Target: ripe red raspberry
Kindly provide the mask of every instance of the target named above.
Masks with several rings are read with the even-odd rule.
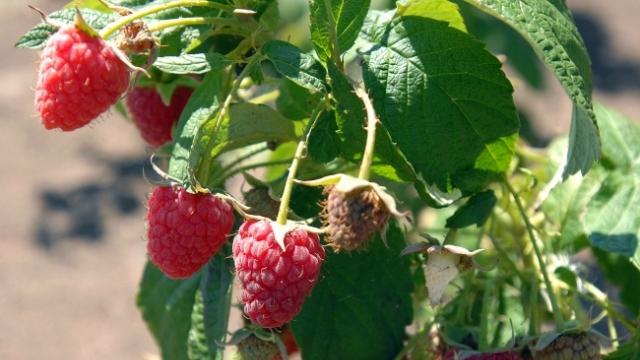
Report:
[[[183,187],[173,186],[171,187],[156,187],[150,197],[147,216],[148,222],[148,244],[147,249],[152,262],[166,275],[171,278],[187,278],[197,271],[221,248],[234,223],[234,218],[232,208],[227,202],[209,194],[194,194],[187,192]]]
[[[276,242],[270,220],[247,220],[240,228],[233,242],[233,256],[237,274],[242,286],[241,300],[244,304],[244,311],[253,322],[265,328],[280,327],[299,313],[306,297],[311,291],[317,280],[325,254],[317,235],[301,229],[296,229],[288,233],[284,238],[285,251]]]
[[[174,125],[178,120],[193,90],[187,87],[180,87],[176,88],[172,95],[169,106],[164,104],[160,96],[155,89],[147,87],[133,89],[127,96],[127,106],[134,122],[138,128],[144,140],[150,145],[154,147],[159,147],[172,139],[172,129]]]
[[[59,128],[65,131],[69,131],[82,127],[105,111],[114,104],[127,88],[129,83],[129,70],[126,64],[120,60],[110,46],[100,38],[92,36],[73,26],[66,26],[60,28],[47,42],[42,53],[35,93],[35,103],[44,125],[48,129]]]

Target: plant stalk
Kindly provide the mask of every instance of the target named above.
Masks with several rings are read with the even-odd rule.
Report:
[[[246,66],[234,81],[230,90],[215,118],[213,130],[214,133],[218,131],[221,123],[228,110],[235,95],[238,90],[243,79],[245,77],[249,74],[253,66],[259,63],[262,58],[261,54],[255,54],[250,59]],[[210,169],[213,162],[213,158],[212,161],[206,162],[202,164],[198,172],[199,177],[202,184],[207,185],[210,173]]]
[[[213,17],[191,17],[187,18],[180,18],[168,20],[159,21],[149,26],[148,29],[151,32],[156,32],[168,28],[179,26],[201,25],[210,24],[226,26],[238,25],[238,22],[232,19],[227,18]],[[244,36],[250,32],[243,32]]]
[[[536,237],[531,223],[520,198],[518,194],[506,178],[505,177],[504,182],[515,201],[517,207],[524,222],[534,250],[534,252],[540,267],[551,304],[553,314],[557,330],[561,330],[564,326],[564,322],[556,296],[553,290],[552,284]]]
[[[370,169],[373,162],[375,147],[376,136],[377,118],[373,105],[368,95],[364,89],[358,87],[355,91],[356,95],[361,98],[365,106],[367,117],[367,135],[365,147],[359,171],[358,178],[365,180],[368,180],[370,176]]]
[[[295,178],[297,173],[300,161],[304,156],[304,154],[308,140],[310,131],[313,127],[314,124],[324,110],[328,100],[326,98],[316,107],[311,115],[302,138],[301,139],[298,144],[292,161],[290,166],[284,188],[276,220],[277,224],[285,225],[288,219],[289,205]]]
[[[180,7],[209,7],[231,12],[233,8],[229,6],[211,1],[203,0],[177,0],[170,2],[156,5],[143,8],[131,14],[125,16],[110,24],[101,30],[99,34],[104,39],[109,37],[123,27],[134,21],[149,15],[170,9]]]

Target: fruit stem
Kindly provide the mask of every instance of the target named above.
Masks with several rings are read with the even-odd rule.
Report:
[[[630,333],[634,333],[636,331],[636,327],[633,323],[628,320],[626,315],[620,313],[610,301],[607,295],[594,285],[584,280],[582,282],[582,286],[586,293],[580,292],[578,293],[584,298],[593,302],[597,304],[605,310],[610,318],[613,318],[619,321]]]
[[[206,0],[177,0],[170,2],[156,5],[143,8],[126,16],[120,18],[107,26],[100,31],[100,36],[104,39],[108,38],[121,28],[136,20],[149,15],[166,10],[178,7],[209,7],[218,9],[224,11],[232,12],[234,10],[232,7],[219,3]]]
[[[256,52],[249,60],[246,66],[234,81],[225,100],[215,118],[215,121],[212,133],[217,133],[221,123],[228,110],[235,95],[239,88],[242,81],[251,71],[254,66],[260,63],[262,55]],[[208,185],[211,166],[215,159],[211,159],[211,161],[203,163],[198,172],[198,176],[201,184]],[[209,146],[214,146],[213,142],[211,142]],[[208,154],[211,149],[207,149]]]
[[[368,95],[364,89],[360,88],[356,88],[355,92],[357,96],[361,98],[365,106],[367,117],[367,135],[365,147],[359,171],[358,178],[365,180],[368,180],[370,176],[370,168],[372,164],[374,155],[376,135],[377,119],[373,105]]]
[[[524,222],[538,262],[541,270],[551,305],[557,331],[560,330],[564,327],[564,322],[558,303],[556,296],[553,290],[552,284],[536,237],[531,223],[529,219],[520,197],[508,180],[505,177],[504,182],[514,199],[519,212]]]
[[[336,30],[336,23],[333,12],[331,4],[331,0],[323,0],[325,9],[327,13],[329,32],[330,37],[332,45],[331,54],[333,60],[340,71],[344,71],[344,67],[340,56],[340,50]]]
[[[326,96],[323,102],[322,100],[314,110],[310,117],[303,136],[299,142],[289,169],[278,212],[276,220],[278,224],[286,225],[288,217],[289,207],[292,191],[300,160],[303,158],[308,140],[310,131],[313,127],[314,124],[324,110],[327,104],[327,100]]]
[[[154,32],[173,27],[180,26],[199,25],[212,24],[225,26],[229,26],[238,25],[238,22],[233,19],[216,17],[191,17],[187,18],[180,18],[168,20],[160,21],[154,23],[148,27],[149,32]],[[242,29],[246,31],[242,31],[242,35],[246,35],[250,33],[250,32],[243,28],[239,28],[235,30]]]

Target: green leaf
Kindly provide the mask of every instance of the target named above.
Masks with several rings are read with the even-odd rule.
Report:
[[[190,155],[190,167],[194,169],[199,168],[201,163],[209,163],[223,152],[258,143],[268,141],[285,142],[297,139],[293,123],[268,106],[249,103],[238,103],[230,106],[227,117],[221,122],[219,129],[215,129],[215,118],[205,123],[194,141],[194,146]],[[203,184],[214,186],[219,184],[213,183]]]
[[[513,153],[519,125],[512,97],[513,89],[500,68],[500,62],[472,37],[441,22],[421,17],[410,16],[396,19],[389,24],[384,33],[377,32],[379,45],[375,45],[364,54],[364,81],[371,93],[376,110],[392,138],[416,170],[428,182],[447,192],[452,187],[471,193],[480,190],[489,181],[497,179],[508,168]]]
[[[345,0],[310,0],[310,17],[311,37],[313,45],[319,57],[325,62],[331,57],[332,50],[335,40],[337,43],[337,54],[345,53],[354,43],[362,26],[370,4],[370,0],[353,1]],[[335,25],[332,29],[331,23]]]
[[[191,315],[195,297],[200,281],[200,276],[196,275],[186,280],[170,280],[151,263],[147,261],[137,298],[137,304],[143,317],[160,348],[163,359],[179,360],[187,359],[187,340],[191,323]]]
[[[310,90],[324,92],[326,88],[324,80],[325,78],[325,71],[321,64],[316,61],[311,55],[304,53],[298,48],[287,42],[277,40],[273,40],[264,44],[262,51],[266,58],[272,62],[278,72],[297,84]]]
[[[293,120],[299,120],[308,118],[316,107],[321,98],[321,94],[317,92],[310,92],[305,88],[298,85],[292,81],[285,78],[280,83],[279,88],[280,94],[276,101],[276,105],[279,112],[286,117]]]
[[[379,237],[374,240],[367,252],[344,254],[328,253],[322,268],[322,274],[310,297],[306,300],[302,312],[292,323],[292,329],[300,347],[304,359],[393,359],[403,347],[403,342],[406,337],[405,328],[412,320],[411,294],[413,286],[409,257],[399,257],[399,253],[404,246],[404,236],[397,227],[392,226],[388,232],[389,248],[384,245]]]
[[[584,43],[574,23],[571,15],[564,1],[533,0],[527,1],[499,0],[464,0],[507,23],[520,33],[534,48],[559,79],[574,103],[567,162],[564,172],[564,178],[579,171],[585,174],[600,157],[600,145],[597,126],[592,103],[592,83],[589,57]]]
[[[482,226],[491,214],[495,205],[497,202],[497,198],[492,190],[488,190],[483,192],[478,193],[473,196],[450,217],[446,220],[446,227],[453,229],[460,229],[474,224],[478,227]]]
[[[92,9],[101,12],[106,13],[110,13],[114,11],[107,6],[100,0],[72,0],[67,3],[64,7],[66,9],[73,9],[77,8],[82,9]]]
[[[33,28],[28,32],[19,38],[15,45],[18,48],[41,49],[45,44],[49,37],[54,34],[57,30],[55,26],[44,23],[40,23]],[[114,14],[105,13],[91,9],[81,9],[80,11],[85,21],[95,30],[100,30],[115,19]],[[50,14],[49,18],[59,23],[69,25],[73,24],[76,11],[75,9],[64,9]]]
[[[640,314],[640,298],[637,293],[637,286],[640,282],[640,273],[634,265],[629,261],[627,257],[603,251],[595,248],[593,252],[597,261],[605,276],[609,281],[617,286],[619,290],[619,299],[626,307],[631,314]]]
[[[464,20],[457,5],[447,0],[407,0],[398,2],[397,15],[402,16],[419,16],[447,22],[452,27],[464,32],[467,32]]]
[[[335,116],[334,112],[330,111],[324,111],[315,122],[309,134],[308,147],[307,145],[308,152],[312,159],[319,163],[323,163],[331,161],[337,157],[340,153],[340,140],[336,132],[337,128]]]
[[[625,344],[623,344],[615,351],[606,355],[604,358],[606,360],[640,360],[640,339],[635,339]]]
[[[183,54],[179,56],[165,56],[157,58],[153,65],[157,68],[165,72],[175,74],[201,74],[216,70],[222,69],[226,64],[224,56],[218,53],[200,54]]]
[[[570,237],[566,240],[570,247],[570,241],[586,237],[594,247],[613,253],[620,254],[630,259],[633,264],[640,268],[640,247],[637,242],[640,231],[640,216],[636,210],[640,204],[640,126],[626,117],[599,104],[596,104],[595,111],[601,131],[602,145],[602,162],[594,167],[584,178],[573,177],[553,191],[544,204],[544,209],[549,210],[554,207],[567,206],[566,212],[552,210],[548,214],[549,218],[559,224],[561,233],[568,232]]]
[[[356,94],[347,77],[337,69],[333,62],[329,62],[328,66],[330,78],[332,83],[332,94],[337,103],[335,113],[338,130],[337,134],[340,141],[339,147],[343,157],[358,164],[362,158],[362,154],[366,141],[366,116],[363,102]],[[435,198],[422,180],[418,178],[412,166],[392,140],[387,130],[382,124],[378,124],[376,132],[376,140],[374,164],[371,170],[378,175],[399,182],[413,182],[422,199],[432,206],[439,207],[443,204]]]
[[[230,251],[224,251],[214,257],[202,271],[200,288],[197,292],[192,314],[192,322],[188,340],[189,360],[210,359],[222,360],[224,353],[224,344],[227,332],[233,279],[232,271],[233,267]]]
[[[169,175],[181,180],[185,180],[189,178],[189,161],[195,137],[203,123],[214,115],[220,105],[219,98],[221,94],[224,82],[224,75],[223,70],[219,69],[207,73],[200,86],[194,91],[186,105],[180,117],[176,128],[173,133],[174,144],[169,164]]]

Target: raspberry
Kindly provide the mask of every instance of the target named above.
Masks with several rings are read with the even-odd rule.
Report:
[[[324,260],[325,254],[317,235],[298,228],[288,232],[284,239],[285,248],[284,252],[276,241],[270,220],[247,220],[240,228],[233,242],[233,254],[237,275],[241,283],[241,300],[244,304],[244,311],[252,322],[266,328],[278,327],[289,321],[299,313],[305,299],[317,281],[321,264]]]
[[[281,359],[280,352],[275,342],[263,340],[254,335],[250,335],[238,343],[237,348],[237,352],[233,358],[233,360],[277,360]]]
[[[129,83],[129,70],[126,64],[119,59],[114,51],[107,43],[98,37],[94,37],[73,26],[66,26],[60,28],[47,42],[42,53],[35,93],[36,106],[46,129],[60,128],[65,131],[70,131],[84,126],[104,112],[117,101],[127,88]]]
[[[323,217],[328,235],[328,240],[331,246],[338,251],[343,250],[350,251],[364,248],[376,233],[384,229],[390,217],[390,213],[373,188],[361,188],[346,192],[341,191],[329,186],[325,191],[329,194],[323,213]]]
[[[518,352],[511,350],[506,350],[508,351],[503,351],[491,353],[475,354],[471,356],[465,359],[472,360],[522,360],[522,358]]]
[[[243,193],[245,204],[250,207],[249,211],[251,214],[258,215],[271,219],[275,219],[279,210],[280,202],[272,198],[269,194],[268,188],[253,188],[248,191]]]
[[[601,359],[599,342],[595,335],[585,332],[566,334],[561,335],[543,349],[534,353],[534,358],[538,360],[567,360],[571,359],[590,360],[594,360]]]
[[[133,120],[138,128],[143,139],[150,145],[154,147],[159,147],[172,139],[172,129],[174,125],[178,120],[189,98],[193,92],[191,88],[185,87],[177,87],[173,93],[169,105],[165,105],[157,91],[152,88],[137,88],[131,91],[127,96],[126,103]]]
[[[231,206],[226,202],[209,194],[193,194],[188,192],[182,187],[174,186],[172,187],[156,187],[150,197],[147,216],[148,222],[148,244],[147,249],[152,262],[166,275],[170,278],[187,278],[200,269],[222,246],[234,223],[234,216]]]

